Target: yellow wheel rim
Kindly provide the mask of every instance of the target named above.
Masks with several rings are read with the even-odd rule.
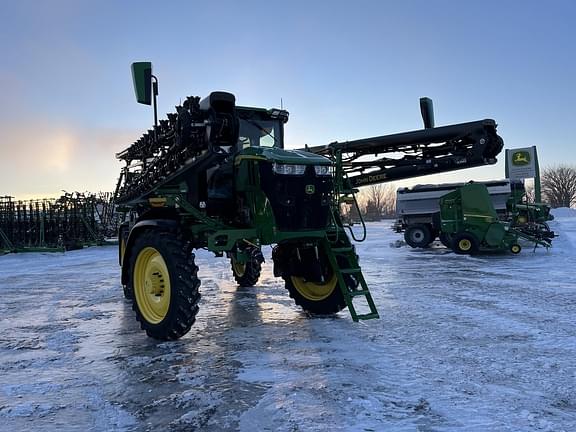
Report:
[[[519,253],[521,249],[520,250],[520,246],[516,245],[514,245],[511,247],[511,251],[514,253]]]
[[[144,319],[149,323],[156,324],[162,321],[167,315],[170,304],[171,289],[168,269],[165,261],[160,253],[154,247],[146,247],[139,253],[134,266],[134,291],[138,307]]]
[[[472,245],[471,241],[467,239],[461,239],[458,244],[461,251],[468,251],[471,249]]]
[[[337,278],[335,273],[330,280],[322,284],[318,284],[313,282],[307,281],[304,278],[291,276],[291,280],[296,290],[306,299],[312,301],[320,301],[326,299],[334,290],[337,284]]]
[[[233,270],[236,276],[241,277],[245,274],[246,268],[246,263],[238,263],[234,257],[232,257],[231,260]]]

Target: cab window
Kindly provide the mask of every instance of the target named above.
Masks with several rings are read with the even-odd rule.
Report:
[[[276,120],[254,120],[240,119],[239,141],[238,139],[240,148],[253,147],[281,147],[279,130],[280,126],[279,122]]]

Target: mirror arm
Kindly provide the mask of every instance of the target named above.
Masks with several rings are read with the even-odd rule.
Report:
[[[158,80],[156,76],[155,75],[151,75],[151,76],[153,80],[152,86],[153,94],[153,100],[154,118],[155,132],[156,134],[156,129],[158,125],[157,114],[157,105],[158,85]]]

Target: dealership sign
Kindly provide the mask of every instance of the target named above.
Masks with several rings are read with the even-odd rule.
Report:
[[[531,178],[535,178],[537,175],[538,166],[537,159],[536,146],[516,149],[506,149],[506,177],[513,180]]]

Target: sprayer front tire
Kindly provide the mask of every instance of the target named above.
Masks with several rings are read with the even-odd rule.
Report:
[[[194,323],[198,312],[199,292],[200,281],[197,276],[198,267],[194,264],[194,255],[188,252],[184,242],[174,233],[152,230],[146,230],[137,237],[129,257],[129,274],[128,287],[133,293],[133,309],[136,313],[136,318],[140,323],[143,330],[152,338],[163,340],[172,340],[180,338],[188,332]]]
[[[239,286],[244,287],[253,287],[258,281],[261,273],[262,261],[263,260],[262,255],[259,249],[251,247],[246,251],[250,254],[250,259],[245,263],[241,263],[237,262],[233,254],[231,258],[231,268],[235,279]]]
[[[431,244],[433,240],[432,233],[430,229],[427,225],[423,224],[415,224],[407,227],[404,234],[404,238],[407,244],[413,248],[427,248]]]
[[[347,307],[344,297],[338,283],[337,277],[327,258],[321,255],[320,260],[324,277],[324,283],[308,281],[302,277],[287,275],[282,276],[285,282],[285,286],[296,305],[300,306],[306,312],[316,315],[332,315],[342,310]],[[357,288],[358,282],[352,275],[344,275],[344,279],[352,291]],[[345,264],[342,261],[340,265]]]
[[[334,275],[323,283],[316,283],[307,281],[300,277],[289,276],[284,278],[286,288],[289,292],[290,297],[294,299],[296,305],[300,306],[305,311],[317,315],[328,315],[337,313],[346,307],[345,301],[337,282],[337,277]]]

